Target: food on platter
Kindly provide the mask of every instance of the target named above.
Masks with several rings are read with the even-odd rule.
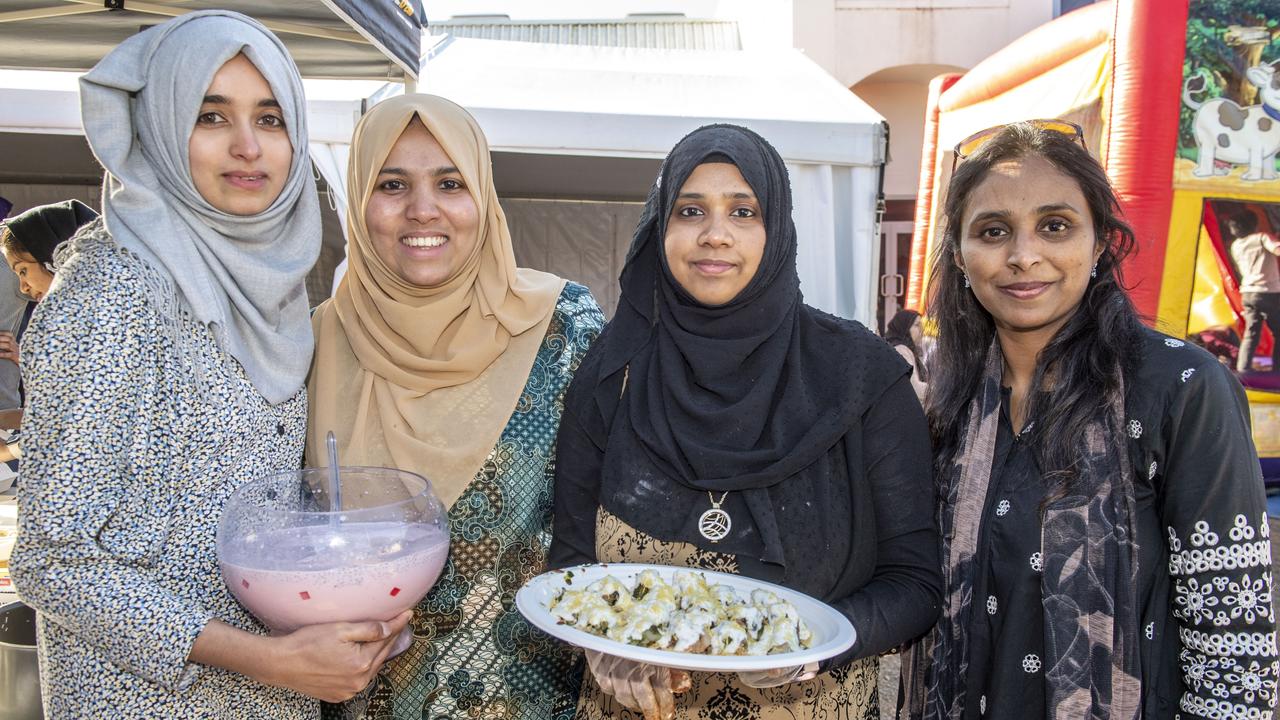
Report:
[[[558,623],[615,641],[646,648],[707,655],[752,656],[794,652],[811,647],[812,635],[793,604],[764,589],[753,590],[745,597],[728,585],[709,583],[704,573],[690,570],[675,571],[669,583],[655,570],[645,570],[636,577],[634,588],[610,574],[580,589],[572,589],[572,576],[565,576],[565,587],[548,603],[547,610]]]

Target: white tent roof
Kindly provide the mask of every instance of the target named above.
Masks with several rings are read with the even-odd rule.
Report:
[[[797,260],[806,301],[823,309],[873,325],[875,317],[879,245],[875,209],[886,142],[882,116],[801,53],[787,48],[735,51],[679,51],[540,44],[428,36],[419,89],[453,99],[473,112],[495,151],[554,155],[662,159],[687,132],[710,122],[732,122],[753,128],[772,143],[790,166],[797,229],[802,239]],[[558,160],[545,165],[546,185],[554,184]],[[399,85],[388,85],[370,100],[404,92]],[[637,195],[643,198],[650,175]]]
[[[798,260],[806,300],[821,308],[868,323],[874,321],[879,242],[875,232],[875,199],[886,146],[881,116],[796,50],[782,49],[723,52],[584,47],[452,38],[428,38],[420,90],[449,97],[473,112],[495,151],[549,155],[661,159],[682,136],[704,123],[732,122],[749,126],[771,141],[791,167],[797,229],[803,239]],[[361,102],[403,92],[401,84],[307,80],[312,156],[341,207],[345,188],[346,148]],[[0,133],[81,133],[74,73],[0,71]],[[50,164],[50,149],[22,142],[8,144],[5,166],[11,172]],[[565,171],[557,160],[537,170],[549,189]],[[646,177],[636,195],[642,198],[651,179]]]
[[[801,53],[791,49],[744,51],[673,51],[557,45],[429,36],[419,88],[423,91],[446,96],[473,111],[495,149],[558,154],[663,157],[683,134],[704,123],[735,122],[752,127],[771,141],[788,161],[843,165],[877,165],[883,162],[882,116]],[[404,91],[399,85],[389,85],[383,92],[391,95]]]
[[[0,70],[0,133],[82,134],[78,89],[78,80],[82,73],[59,71]],[[312,141],[348,143],[364,97],[382,88],[384,82],[363,80],[323,80],[303,79],[309,107],[308,122]]]

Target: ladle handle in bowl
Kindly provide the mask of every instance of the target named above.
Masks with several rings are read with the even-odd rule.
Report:
[[[335,513],[342,510],[341,485],[336,438],[333,432],[329,431],[326,438],[326,442],[329,466],[329,491],[331,503],[330,510]]]

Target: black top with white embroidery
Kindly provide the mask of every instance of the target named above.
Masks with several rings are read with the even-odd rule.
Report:
[[[1212,356],[1182,341],[1148,331],[1140,370],[1128,381],[1126,405],[1128,440],[1136,487],[1143,718],[1270,719],[1276,693],[1276,646],[1271,584],[1271,556],[1263,485],[1249,429],[1247,404],[1240,384]],[[1034,419],[1016,437],[1006,414],[1002,415],[989,492],[980,533],[967,693],[966,719],[1046,717],[1045,648],[1041,585],[1040,506],[1047,490],[1032,451],[1036,439]]]

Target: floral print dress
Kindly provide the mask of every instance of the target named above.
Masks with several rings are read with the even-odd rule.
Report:
[[[215,619],[253,633],[266,631],[233,597],[221,578],[216,553],[216,528],[225,501],[239,486],[269,473],[300,467],[305,429],[306,391],[274,407],[249,382],[240,364],[221,352],[208,328],[184,314],[168,315],[157,309],[154,290],[164,282],[139,259],[116,245],[100,227],[93,235],[77,237],[50,293],[40,304],[22,346],[22,370],[28,395],[23,430],[24,455],[19,486],[19,536],[10,565],[19,596],[38,611],[38,644],[45,715],[50,718],[299,719],[318,717],[319,703],[289,690],[261,685],[239,674],[187,662],[193,643],[206,624]]]

